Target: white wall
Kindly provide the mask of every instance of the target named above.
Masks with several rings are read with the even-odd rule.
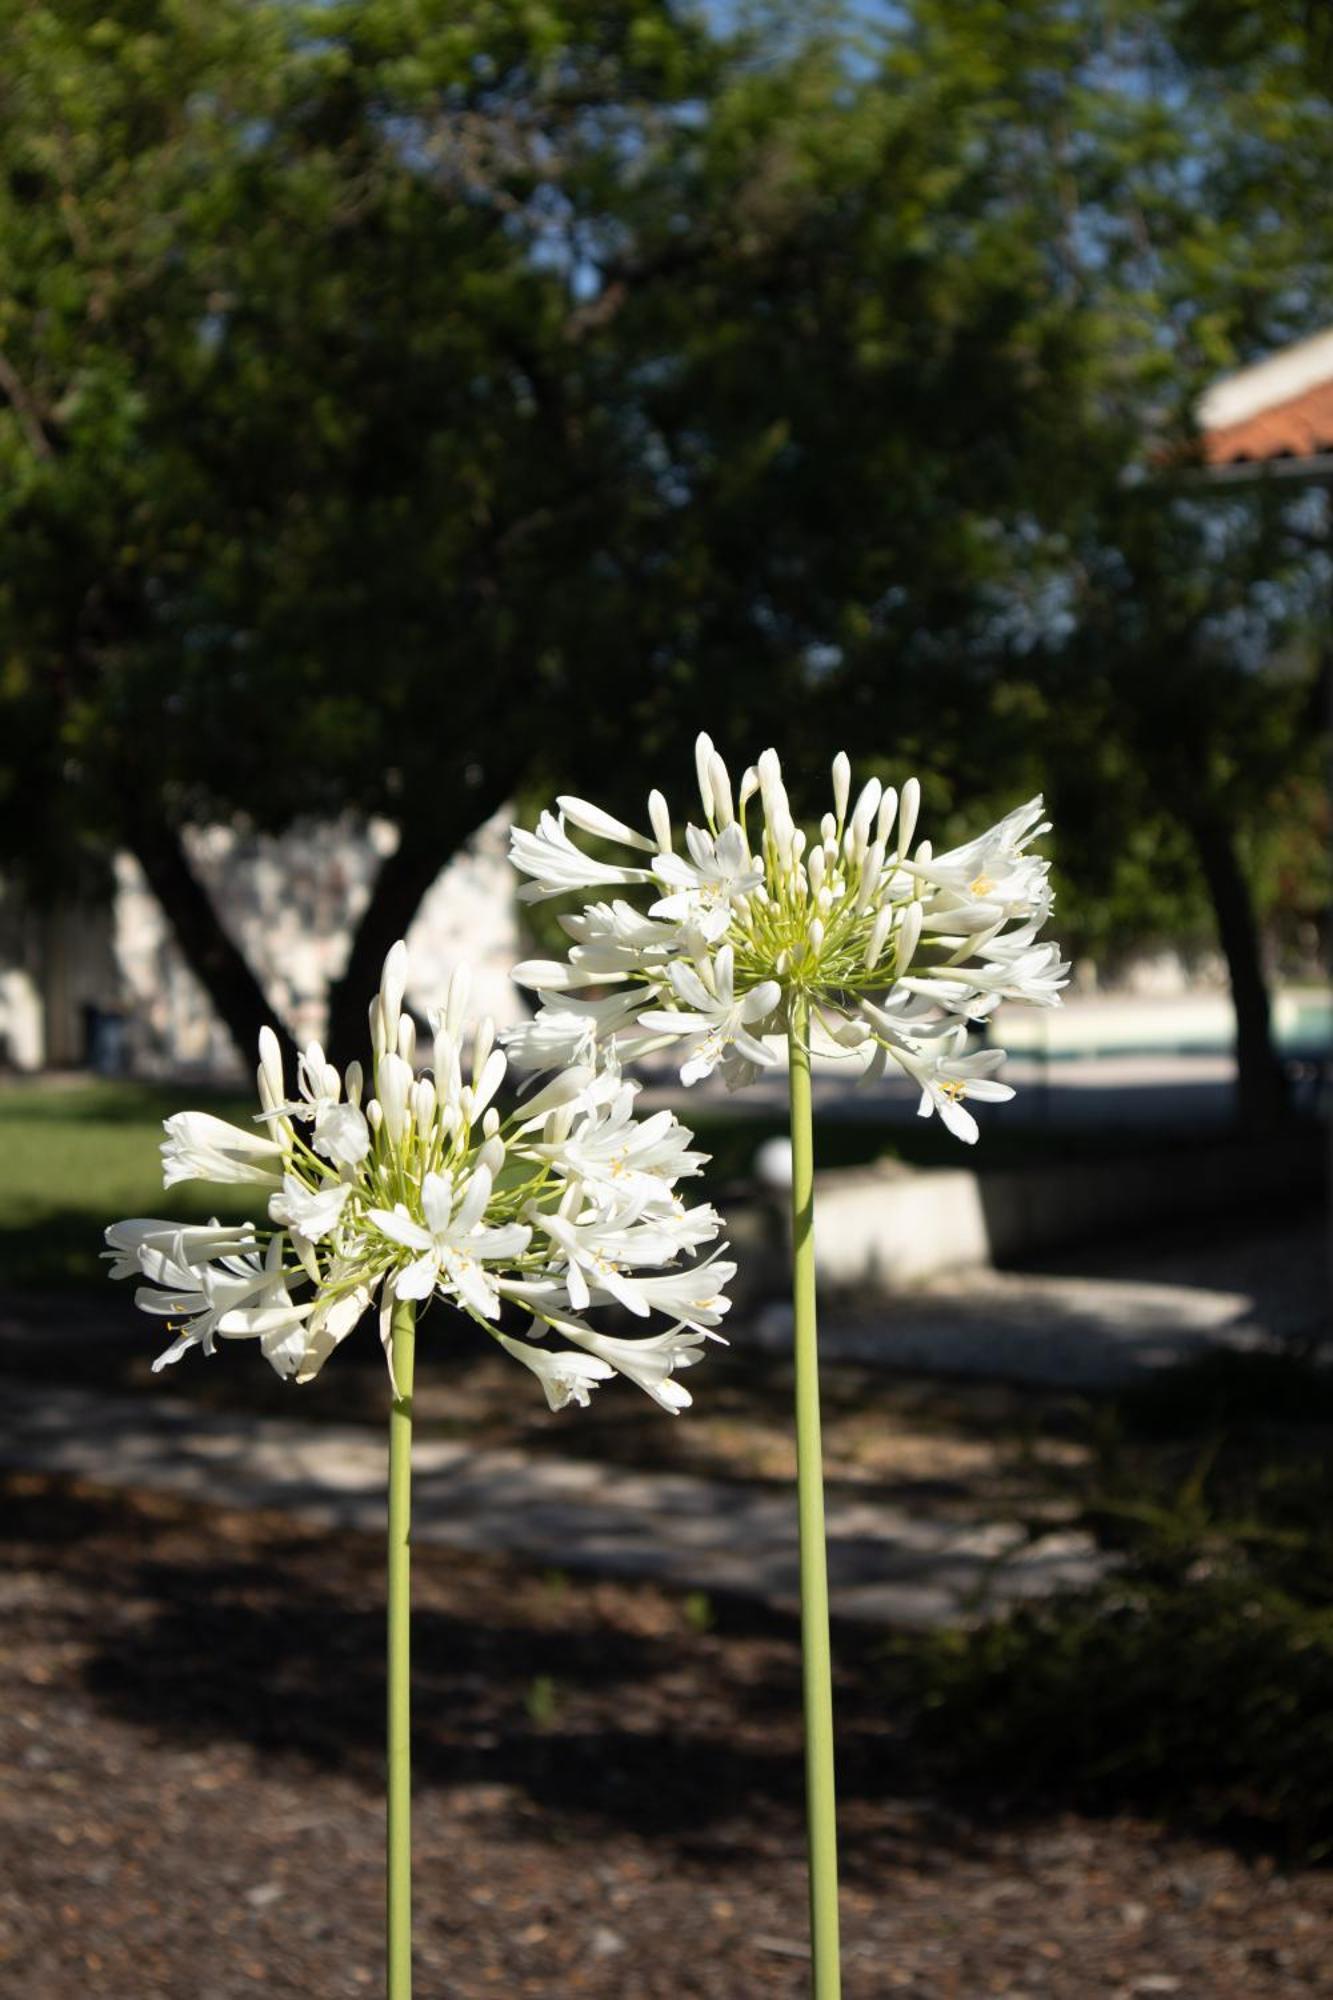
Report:
[[[235,1071],[236,1055],[202,988],[186,967],[161,909],[131,855],[116,856],[114,900],[110,912],[62,912],[44,919],[0,903],[0,1036],[17,1066],[28,1069],[77,1058],[82,1004],[123,1008],[131,1018],[130,1044],[137,1069],[195,1068],[221,1074]],[[297,826],[281,836],[245,835],[223,826],[186,834],[192,863],[275,1007],[302,1041],[323,1033],[327,988],[344,966],[353,928],[366,906],[376,871],[398,836],[386,821],[362,827],[350,820]],[[502,810],[443,872],[426,896],[408,939],[413,964],[408,999],[424,1017],[437,1002],[450,969],[463,958],[474,967],[473,1010],[508,1024],[524,1011],[506,975],[518,952],[512,873],[506,860],[508,813]]]

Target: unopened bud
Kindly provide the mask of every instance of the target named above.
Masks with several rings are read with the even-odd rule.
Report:
[[[402,1008],[408,965],[407,943],[400,939],[392,946],[385,959],[382,973],[380,991],[387,1031],[391,1034],[396,1032],[396,1023]]]
[[[283,1101],[285,1093],[281,1049],[276,1035],[270,1027],[264,1025],[259,1034],[259,1063],[257,1078],[261,1100],[266,1109]]]
[[[850,792],[851,769],[849,759],[845,752],[838,752],[833,761],[832,770],[834,797],[837,824],[841,825],[845,818]]]
[[[466,1013],[470,990],[470,974],[466,965],[460,963],[451,973],[447,987],[444,1014],[445,1025],[456,1042],[459,1038]]]
[[[385,1055],[377,1066],[376,1077],[377,1096],[382,1110],[384,1129],[391,1143],[397,1145],[405,1134],[409,1120],[409,1096],[413,1081],[412,1072],[407,1062],[397,1054],[390,1052]]]
[[[900,977],[908,971],[920,939],[923,920],[923,905],[915,899],[909,906],[903,918],[897,941],[896,970]]]
[[[666,800],[660,790],[652,790],[648,802],[649,821],[659,850],[664,853],[672,851],[671,819]]]
[[[714,816],[710,768],[710,762],[714,748],[711,738],[705,733],[700,733],[696,740],[695,749],[696,778],[705,817],[712,823]]]
[[[715,750],[709,760],[709,778],[717,827],[721,830],[732,824],[735,817],[729,776],[725,762]]]
[[[902,788],[897,839],[898,853],[904,856],[908,853],[917,822],[920,803],[920,783],[913,777],[907,780]]]
[[[864,852],[869,838],[870,827],[880,801],[882,789],[880,782],[876,777],[867,782],[859,797],[850,822],[854,840],[854,851],[859,859]]]
[[[884,862],[884,849],[881,842],[877,841],[868,849],[863,866],[862,877],[854,907],[858,913],[865,911],[878,889]]]
[[[891,906],[886,905],[879,910],[874,921],[865,949],[863,962],[867,970],[873,969],[880,959],[895,913]]]
[[[414,1063],[416,1051],[416,1032],[415,1023],[410,1015],[404,1014],[399,1017],[397,1042],[399,1055],[409,1066]]]

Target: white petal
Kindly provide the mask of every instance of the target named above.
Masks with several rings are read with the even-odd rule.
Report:
[[[654,843],[640,835],[627,825],[595,805],[574,796],[564,795],[557,798],[557,804],[567,819],[582,830],[593,835],[648,851],[654,851]]]
[[[431,1240],[444,1237],[448,1231],[453,1218],[453,1196],[452,1175],[429,1173],[423,1179],[421,1190],[422,1205],[426,1228]],[[427,1247],[423,1242],[411,1247]]]
[[[368,1211],[369,1217],[381,1234],[404,1246],[421,1251],[430,1250],[432,1243],[432,1235],[411,1217],[400,1203],[391,1211],[372,1209]]]
[[[439,1260],[432,1249],[397,1273],[395,1282],[397,1294],[400,1298],[416,1300],[427,1298],[433,1292],[440,1270]]]

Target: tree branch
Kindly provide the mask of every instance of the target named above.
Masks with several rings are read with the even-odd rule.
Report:
[[[26,441],[36,457],[48,461],[56,457],[56,448],[44,425],[36,403],[6,355],[0,350],[0,392],[13,410]]]

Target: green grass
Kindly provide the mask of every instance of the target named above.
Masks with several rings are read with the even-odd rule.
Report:
[[[74,1087],[15,1087],[0,1091],[0,1282],[20,1289],[102,1283],[102,1233],[107,1223],[123,1217],[153,1215],[192,1220],[257,1213],[245,1190],[178,1189],[162,1191],[159,1152],[162,1118],[192,1102],[246,1120],[253,1106],[198,1093],[165,1092],[146,1086],[94,1082]]]

